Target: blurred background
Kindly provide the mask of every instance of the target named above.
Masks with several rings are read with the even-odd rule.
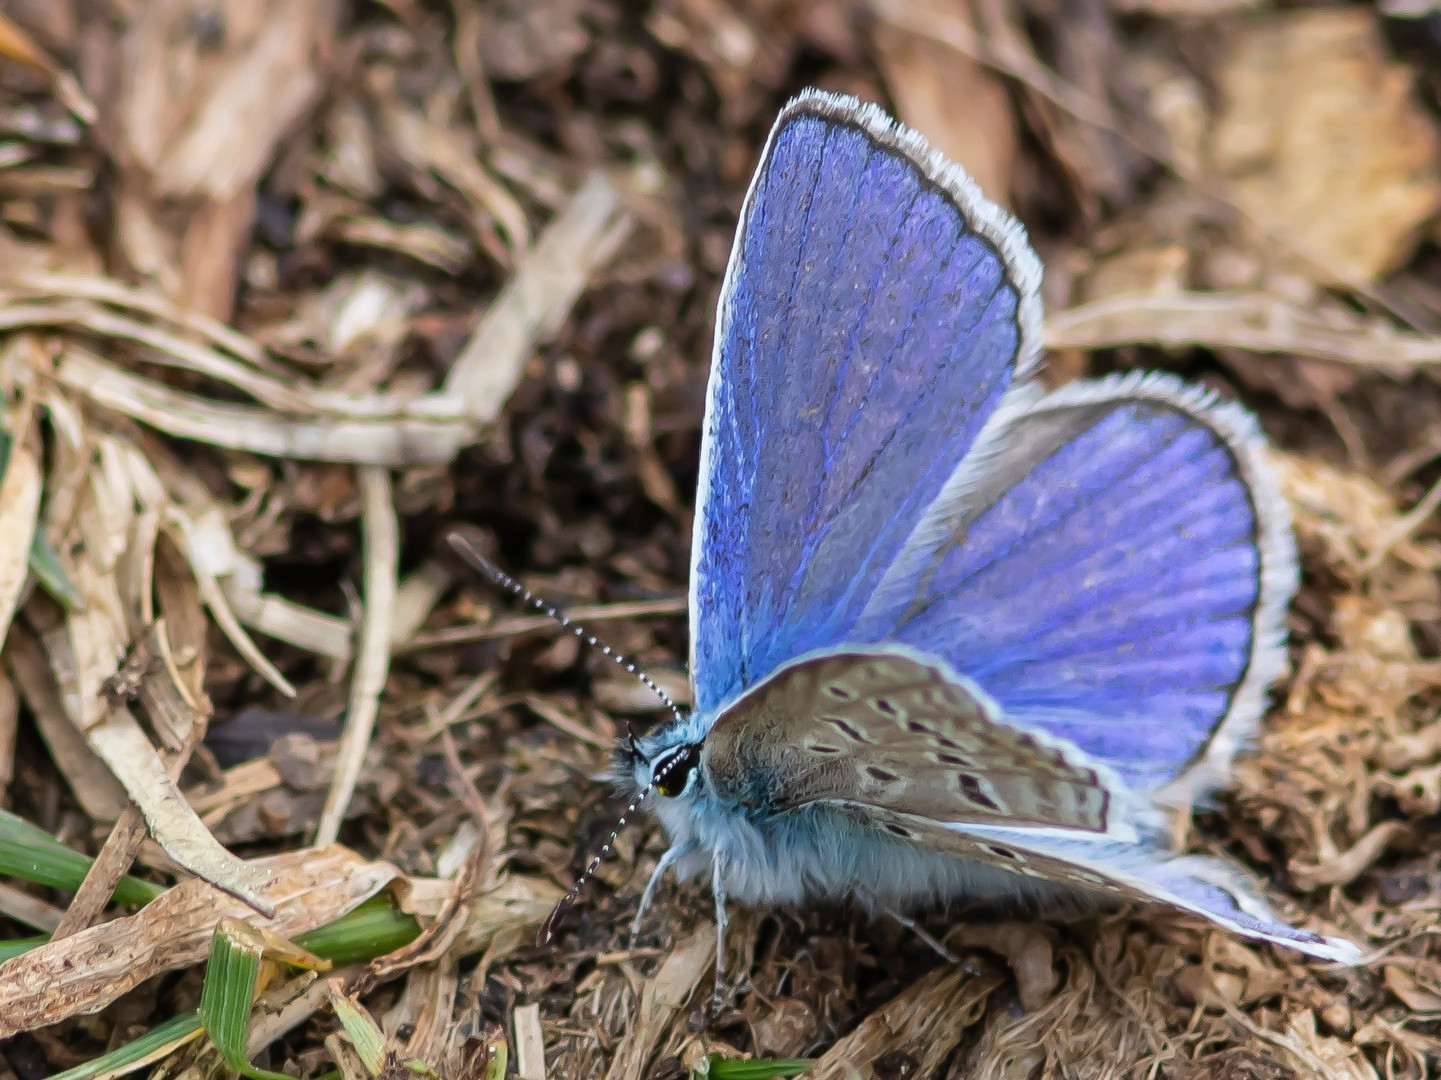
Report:
[[[1440,143],[1441,10],[1423,0],[1363,4],[1204,0],[313,0],[0,0],[0,450],[0,630],[0,1080],[141,1060],[134,1040],[151,1037],[152,1069],[208,1075],[247,1060],[297,1076],[369,1076],[417,1059],[449,1077],[766,1077],[809,1066],[813,1077],[1424,1078],[1441,1065],[1441,588],[1441,391]],[[1049,383],[1135,367],[1168,368],[1246,402],[1270,433],[1302,545],[1306,582],[1291,617],[1293,671],[1235,790],[1180,839],[1245,861],[1298,922],[1364,942],[1369,964],[1343,972],[1155,914],[1120,911],[1051,922],[959,910],[930,924],[969,964],[948,967],[915,938],[849,910],[734,915],[728,968],[746,984],[730,1009],[709,1014],[713,933],[708,892],[666,885],[634,951],[623,933],[663,842],[649,822],[630,828],[547,947],[534,929],[612,828],[619,809],[600,777],[616,736],[662,717],[637,681],[467,572],[443,548],[449,523],[472,522],[491,556],[686,699],[685,594],[697,453],[715,302],[743,192],[776,109],[807,84],[877,100],[944,150],[1024,221],[1045,261]],[[239,984],[241,1025],[229,1044],[202,1000],[217,913],[279,935],[262,943],[234,924],[221,936],[261,962],[292,938],[331,964],[339,982],[282,964]]]

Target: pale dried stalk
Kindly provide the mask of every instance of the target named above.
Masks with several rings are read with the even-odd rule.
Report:
[[[399,527],[388,470],[372,465],[359,470],[364,559],[364,609],[345,727],[337,751],[335,778],[328,793],[317,831],[316,844],[323,846],[334,842],[357,784],[378,713],[379,702],[388,674],[398,586]]]
[[[1282,353],[1348,364],[1399,374],[1413,367],[1441,364],[1441,338],[1397,331],[1385,323],[1346,316],[1338,312],[1322,314],[1262,293],[1180,293],[1112,296],[1049,316],[1046,328],[1046,345],[1051,348],[1097,349],[1139,344],[1173,347],[1233,348],[1265,353]]]
[[[444,388],[465,398],[472,420],[487,424],[501,414],[538,342],[554,335],[597,268],[610,258],[633,227],[620,193],[603,175],[596,173],[581,187],[567,207],[549,224],[492,305],[453,364]]]
[[[309,399],[292,385],[239,362],[216,350],[84,302],[66,302],[61,304],[0,307],[0,332],[40,328],[78,328],[102,337],[129,342],[145,347],[147,358],[165,365],[185,369],[230,384],[275,409],[293,412],[309,411]]]
[[[263,634],[332,660],[345,663],[351,659],[353,628],[348,621],[304,606],[274,594],[263,593],[252,587],[249,581],[233,575],[219,578],[221,589],[240,621]]]
[[[31,299],[70,302],[80,299],[138,312],[172,324],[210,341],[216,346],[257,368],[279,374],[263,347],[250,338],[220,321],[193,309],[176,305],[158,291],[127,286],[111,278],[41,272],[27,274],[4,285],[0,292],[0,304],[12,302],[10,297],[19,295]]]
[[[32,411],[27,404],[14,414],[14,425],[9,427],[10,449],[3,476],[0,480],[0,643],[4,640],[29,576],[29,557],[36,529],[43,485],[39,461],[30,435]]]
[[[203,531],[194,520],[174,509],[171,515],[171,535],[185,555],[194,575],[201,596],[217,625],[247,662],[273,686],[288,697],[296,696],[296,690],[258,647],[242,627],[204,553]]]
[[[408,415],[385,418],[332,416],[311,421],[286,419],[264,409],[210,402],[86,357],[71,348],[55,373],[61,384],[105,406],[173,436],[267,456],[293,459],[398,466],[448,462],[473,436],[470,422],[445,417],[455,402],[443,395],[422,395],[411,400],[416,409]],[[397,398],[372,401],[357,398],[356,407],[393,406]]]
[[[541,615],[511,615],[486,626],[459,626],[416,635],[407,641],[403,651],[407,652],[468,642],[499,639],[557,627],[554,619]],[[688,601],[683,595],[646,600],[605,604],[578,605],[564,611],[573,622],[586,624],[621,619],[677,615],[686,613]]]

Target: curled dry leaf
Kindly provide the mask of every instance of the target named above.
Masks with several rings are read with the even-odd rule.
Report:
[[[960,947],[985,949],[1003,956],[1007,961],[1016,979],[1018,995],[1023,1006],[1032,1010],[1040,1008],[1057,988],[1058,978],[1054,966],[1054,948],[1051,934],[1043,927],[1028,923],[1008,922],[999,924],[967,926],[948,937],[947,942]]]
[[[1222,104],[1209,143],[1214,167],[1243,208],[1273,229],[1306,260],[1305,273],[1325,284],[1367,283],[1396,266],[1413,248],[1421,227],[1441,205],[1437,131],[1415,96],[1410,71],[1389,57],[1373,13],[1359,8],[1290,11],[1240,23],[1216,74]]]

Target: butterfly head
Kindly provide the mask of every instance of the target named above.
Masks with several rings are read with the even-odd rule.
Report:
[[[661,799],[676,799],[695,794],[702,781],[701,761],[706,725],[698,724],[694,717],[682,717],[643,738],[630,733],[618,752],[615,772],[617,781],[639,793],[653,794]]]

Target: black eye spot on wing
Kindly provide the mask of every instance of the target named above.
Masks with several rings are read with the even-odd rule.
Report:
[[[895,705],[889,700],[884,698],[876,698],[873,703],[875,709],[884,715],[894,719],[899,715],[899,711]]]
[[[1024,861],[1014,852],[1008,849],[991,844],[983,843],[978,843],[978,847],[983,851],[992,856],[1001,859],[1009,861]]]
[[[808,743],[805,748],[813,754],[830,755],[842,754],[844,751],[839,747],[823,743]]]
[[[887,832],[893,835],[906,840],[915,840],[915,835],[911,830],[901,825],[891,822],[885,822],[882,827]]]
[[[882,783],[888,783],[893,782],[899,779],[898,775],[879,766],[873,765],[865,766],[864,772],[872,779]]]
[[[855,699],[856,695],[854,691],[840,684],[834,683],[829,683],[824,686],[824,691],[831,697],[843,701],[850,701]]]
[[[961,789],[965,796],[974,803],[998,812],[1002,808],[986,792],[978,779],[972,775],[961,773],[959,779]]]
[[[822,716],[821,721],[829,725],[854,742],[870,742],[863,732],[844,718],[835,716]]]

